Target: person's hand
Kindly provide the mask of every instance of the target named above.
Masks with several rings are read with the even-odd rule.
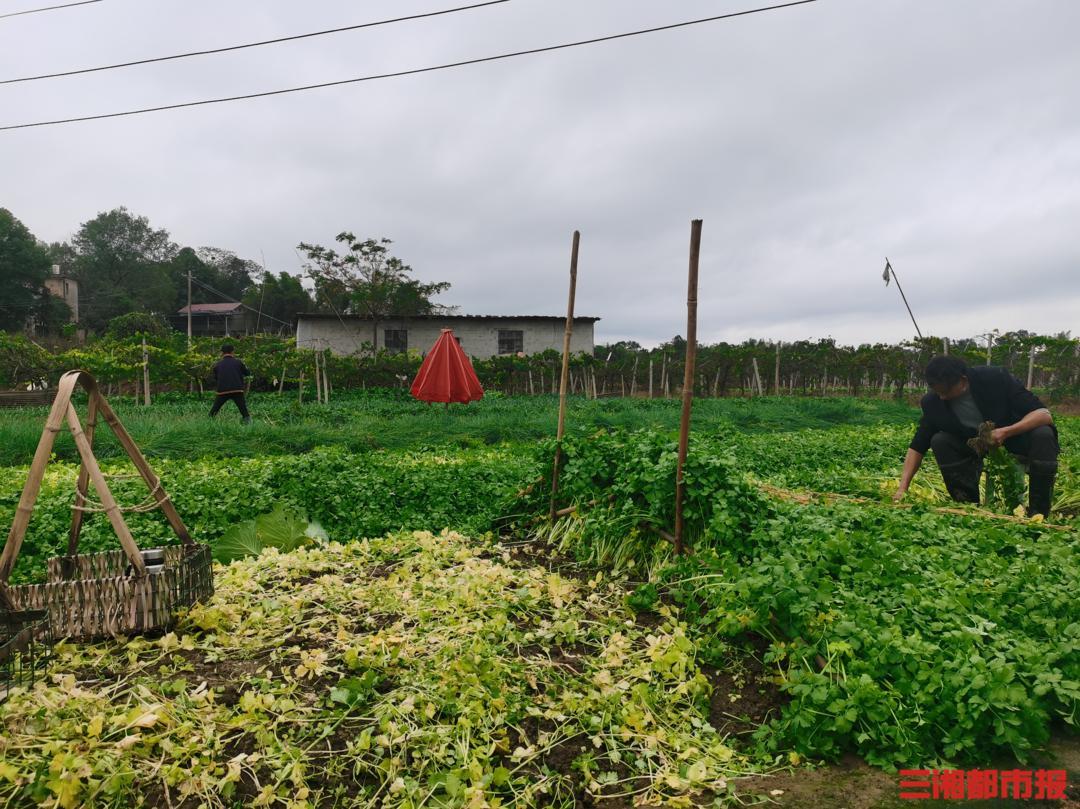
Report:
[[[899,503],[904,497],[906,493],[906,489],[898,487],[896,491],[892,497],[893,501]]]
[[[999,447],[1004,444],[1005,441],[1009,436],[1007,428],[995,428],[991,433],[991,441],[995,447]]]

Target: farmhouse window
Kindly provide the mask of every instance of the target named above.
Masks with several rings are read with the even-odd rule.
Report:
[[[519,352],[523,352],[523,330],[498,330],[498,352],[500,355],[515,354]]]
[[[384,329],[384,345],[387,351],[391,353],[404,353],[408,351],[407,329]]]

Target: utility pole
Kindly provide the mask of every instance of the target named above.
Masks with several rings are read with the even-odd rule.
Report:
[[[187,275],[187,347],[190,352],[192,344],[192,274],[190,268]]]

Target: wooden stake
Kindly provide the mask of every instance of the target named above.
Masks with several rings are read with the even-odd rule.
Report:
[[[316,352],[314,356],[314,372],[315,378],[317,403],[321,404],[323,401],[321,382],[320,363],[320,353]]]
[[[635,353],[634,362],[631,376],[630,391],[630,396],[633,398],[636,392],[637,372],[640,355],[639,353]]]
[[[763,387],[756,358],[753,356],[752,361],[754,376],[754,380],[759,397],[764,395]]]
[[[298,398],[298,402],[302,405],[303,397],[303,393],[304,373],[302,369],[299,373]]]
[[[776,351],[774,371],[774,395],[780,395],[780,345],[779,341],[776,345]]]
[[[693,376],[696,357],[697,302],[698,274],[702,220],[693,220],[691,224],[691,233],[688,277],[686,353],[684,375],[683,396],[676,478],[674,547],[676,555],[682,555],[684,548],[684,531],[683,510],[684,488],[683,472],[688,449],[688,442],[693,392]]]
[[[278,394],[282,394],[285,381],[285,378],[287,367],[286,363],[283,363],[281,374],[279,379]]]
[[[556,500],[558,489],[559,467],[561,456],[561,442],[564,437],[567,389],[569,374],[569,359],[573,322],[580,235],[575,229],[572,239],[572,245],[567,313],[564,335],[559,397],[560,398],[557,428],[557,441],[553,468],[549,518],[554,522],[556,509]]]
[[[151,403],[150,386],[149,357],[145,336],[142,340],[143,387],[144,395],[144,405],[149,407]]]
[[[76,496],[72,511],[72,521],[69,533],[68,555],[75,555],[77,551],[79,538],[85,514],[81,507],[85,504],[89,481],[89,473],[84,463],[80,469],[76,490]],[[88,442],[92,449],[97,420],[98,396],[89,396],[87,425],[85,430]]]
[[[192,543],[191,536],[171,500],[162,488],[159,479],[153,471],[139,449],[106,400],[100,394],[100,392],[94,384],[89,390],[92,399],[96,401],[97,408],[115,436],[125,450],[140,476],[149,489],[174,531],[184,544]]]
[[[145,565],[138,547],[125,521],[102,473],[85,434],[80,425],[77,413],[69,401],[67,408],[67,417],[72,435],[87,472],[113,528],[119,539],[122,547],[136,571],[137,575],[145,575],[146,571]]]
[[[61,430],[73,389],[77,381],[76,377],[69,378],[67,374],[60,381],[56,396],[29,470],[27,481],[22,491],[4,549],[0,557],[0,598],[10,610],[14,608],[6,591],[6,585],[18,556],[51,454],[57,433]]]
[[[1034,360],[1036,351],[1035,346],[1032,346],[1030,350],[1027,374],[1026,387],[1031,390],[1033,382]]]
[[[654,368],[653,359],[650,355],[649,364],[649,373],[648,377],[649,381],[648,388],[648,398],[651,400],[654,396]]]

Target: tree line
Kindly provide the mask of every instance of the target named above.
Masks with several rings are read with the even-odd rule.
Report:
[[[694,395],[716,397],[766,395],[841,395],[903,398],[926,390],[921,373],[931,357],[946,350],[940,337],[894,344],[837,345],[833,340],[776,343],[758,340],[698,346]],[[189,349],[186,337],[136,313],[116,319],[103,336],[89,344],[52,352],[24,335],[0,333],[0,388],[12,389],[53,384],[65,370],[80,368],[91,372],[113,392],[135,394],[143,378],[144,342],[152,390],[202,390],[220,353],[221,339],[196,338]],[[344,356],[298,348],[289,336],[251,335],[231,340],[253,373],[252,390],[314,394],[317,383],[330,390],[409,387],[423,360],[419,352],[372,351],[368,343],[356,354]],[[661,398],[680,396],[684,377],[685,340],[679,337],[649,350],[631,341],[597,346],[593,352],[570,358],[571,393],[593,397],[618,396]],[[991,363],[1004,366],[1037,390],[1056,398],[1080,395],[1080,342],[1066,334],[1051,336],[1017,332],[1000,335],[989,349],[984,338],[950,340],[949,351],[972,365]],[[559,352],[550,350],[529,356],[506,355],[472,360],[484,389],[512,395],[557,394],[561,361]]]
[[[261,323],[272,331],[294,322],[301,311],[352,314],[381,318],[391,314],[412,315],[432,314],[448,310],[431,299],[450,287],[446,282],[425,283],[411,277],[412,268],[389,252],[390,239],[358,238],[348,230],[337,235],[338,250],[302,241],[297,247],[306,260],[302,268],[311,290],[297,276],[283,271],[274,274],[259,263],[223,248],[181,246],[174,242],[167,230],[152,226],[148,219],[122,207],[100,213],[80,226],[70,241],[47,243],[36,238],[26,226],[9,211],[0,207],[0,330],[58,336],[81,329],[93,336],[104,335],[117,317],[136,316],[163,324],[188,303],[189,276],[192,304],[236,301],[265,316]],[[62,300],[49,294],[44,285],[54,265],[79,283],[79,323],[71,323],[72,312]]]

